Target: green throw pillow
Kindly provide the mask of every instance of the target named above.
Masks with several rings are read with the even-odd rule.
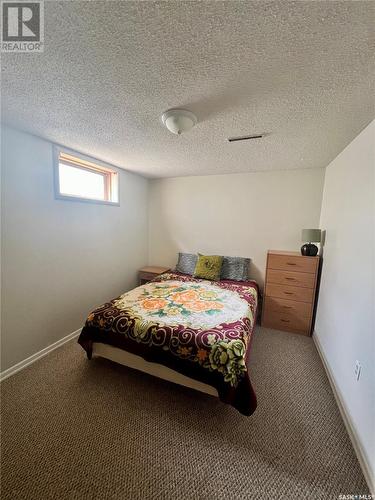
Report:
[[[220,278],[221,269],[223,260],[223,256],[207,256],[198,254],[198,258],[194,273],[194,277],[201,278],[214,281],[218,281]]]

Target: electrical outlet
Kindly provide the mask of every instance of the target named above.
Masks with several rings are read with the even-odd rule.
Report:
[[[359,381],[360,376],[361,372],[361,365],[359,361],[357,359],[355,362],[355,371],[354,369],[355,376],[357,381]]]

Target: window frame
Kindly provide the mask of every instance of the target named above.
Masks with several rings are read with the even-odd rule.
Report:
[[[120,206],[120,169],[104,162],[62,146],[54,145],[53,150],[54,189],[55,199],[67,201],[73,201],[86,203],[107,205],[116,206]],[[104,177],[104,185],[106,200],[92,198],[88,198],[77,195],[64,194],[60,192],[60,174],[59,167],[60,163],[66,164],[75,168],[93,172]],[[110,201],[114,189],[117,195],[117,201]],[[60,159],[61,154],[66,156],[66,158]],[[68,160],[71,156],[71,161]],[[78,160],[76,163],[74,159]]]

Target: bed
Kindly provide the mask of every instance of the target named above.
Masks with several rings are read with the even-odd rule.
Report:
[[[238,282],[230,280],[210,281],[175,272],[166,272],[145,285],[140,286],[97,308],[89,315],[78,340],[90,359],[96,355],[101,356],[161,378],[219,397],[222,402],[230,404],[244,415],[251,415],[256,409],[256,397],[249,378],[248,366],[252,336],[256,318],[258,299],[258,287],[255,281]]]

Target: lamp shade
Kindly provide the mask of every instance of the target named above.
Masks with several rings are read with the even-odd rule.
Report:
[[[302,232],[302,241],[305,242],[320,242],[321,240],[321,230],[319,229],[303,229]]]

